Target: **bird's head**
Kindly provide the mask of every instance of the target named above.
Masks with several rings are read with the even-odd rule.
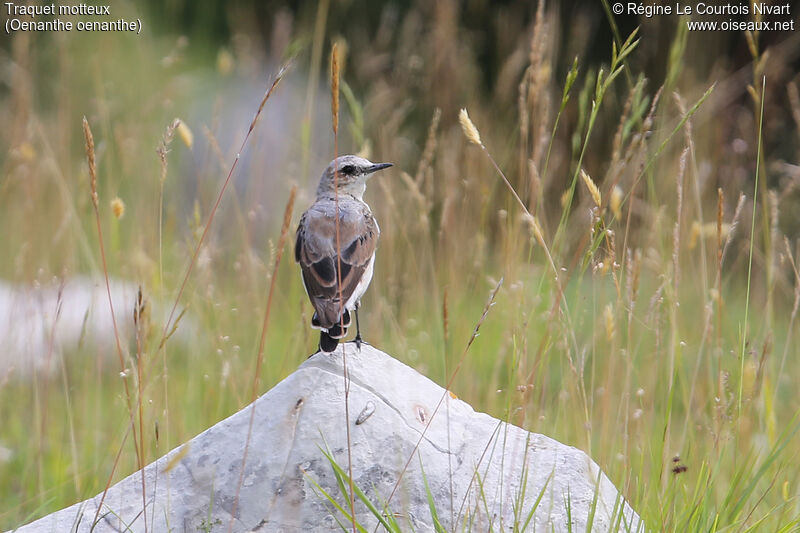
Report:
[[[366,186],[366,181],[377,171],[392,166],[392,163],[374,163],[364,158],[353,155],[345,155],[337,158],[330,163],[321,176],[317,192],[317,197],[333,195],[337,184],[339,194],[349,194],[359,199],[363,197]]]

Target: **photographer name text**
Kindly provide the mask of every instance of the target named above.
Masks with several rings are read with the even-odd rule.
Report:
[[[659,3],[651,2],[632,1],[628,2],[615,2],[611,8],[615,15],[630,15],[651,18],[661,16],[683,16],[691,18],[686,22],[690,30],[711,31],[717,30],[728,31],[795,31],[795,21],[792,17],[792,4],[788,2],[777,4],[766,2],[739,3],[685,2]],[[698,17],[703,18],[710,17],[715,20],[697,20]]]

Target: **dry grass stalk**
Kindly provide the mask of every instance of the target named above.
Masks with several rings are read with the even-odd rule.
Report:
[[[723,247],[720,259],[720,268],[727,254],[728,249],[733,239],[733,237],[738,226],[740,216],[743,209],[746,198],[745,194],[741,192],[730,224],[730,228]]]
[[[716,220],[717,232],[717,236],[718,262],[721,262],[722,246],[722,230],[724,215],[724,193],[722,188],[718,186],[717,193],[717,216]],[[718,264],[718,269],[721,268],[721,264]]]
[[[427,210],[427,202],[425,196],[419,188],[416,181],[407,173],[401,171],[400,174],[401,180],[407,185],[410,192],[414,199],[417,203],[419,207],[423,212]]]
[[[389,496],[383,504],[385,512],[389,509],[389,505],[411,461],[414,457],[419,446],[424,438],[427,431],[445,399],[449,394],[453,383],[464,361],[469,349],[479,334],[480,328],[486,319],[490,310],[494,305],[496,297],[505,279],[501,277],[492,291],[484,307],[482,315],[476,323],[475,327],[465,347],[453,372],[447,382],[444,392],[429,418],[407,460],[403,468],[400,472],[393,488]]]
[[[338,133],[339,109],[339,81],[340,77],[339,66],[338,45],[334,42],[331,52],[331,93],[332,97],[331,102],[332,124],[334,134]]]
[[[667,388],[668,394],[672,394],[675,378],[676,361],[679,349],[678,332],[679,327],[678,320],[680,265],[679,259],[680,251],[680,232],[682,216],[683,192],[683,182],[689,149],[687,146],[681,154],[678,175],[676,181],[677,196],[676,217],[673,233],[672,268],[672,292],[670,299],[669,315],[670,329],[668,373],[668,383]],[[668,411],[666,418],[664,436],[664,442],[669,444],[670,440],[672,421],[672,413]],[[667,465],[668,445],[663,448],[662,462]]]
[[[86,146],[87,159],[90,178],[90,193],[94,211],[103,271],[108,301],[114,334],[117,355],[120,368],[120,372],[123,377],[123,383],[129,416],[129,428],[133,433],[133,437],[138,469],[142,470],[142,498],[145,499],[145,489],[143,468],[144,464],[143,453],[137,441],[137,435],[134,420],[135,411],[133,407],[127,375],[117,322],[111,294],[110,284],[99,210],[99,199],[97,191],[97,177],[94,138],[87,120],[84,116],[82,122]],[[117,462],[116,460],[108,479],[94,519],[96,523],[102,505],[113,478]],[[125,441],[126,437],[120,447],[120,454]]]
[[[542,229],[538,219],[529,213],[525,213],[523,217],[525,222],[530,228],[534,237],[540,245],[547,251],[547,245],[545,241]]]
[[[159,344],[163,343],[169,331],[179,303],[185,289],[186,285],[196,263],[201,249],[222,199],[240,159],[241,154],[245,147],[266,103],[285,75],[290,65],[285,63],[281,68],[266,91],[253,118],[226,178],[209,213],[201,235],[196,245],[184,276],[167,320],[164,326]]]
[[[724,194],[723,190],[720,186],[717,191],[717,218],[716,222],[717,226],[716,239],[717,251],[716,255],[717,263],[715,286],[715,295],[717,307],[717,325],[716,329],[717,337],[717,346],[721,346],[721,322],[722,304],[721,281],[721,277],[723,250],[722,231],[724,215]]]
[[[352,530],[356,533],[357,527],[355,516],[355,495],[352,471],[352,465],[349,405],[350,380],[347,365],[346,351],[343,344],[342,350],[345,405],[345,418],[348,464],[349,486],[349,499]],[[331,102],[332,124],[334,136],[334,158],[338,157],[339,94],[340,72],[338,45],[334,42],[331,52]],[[335,244],[337,256],[337,282],[340,306],[339,312],[340,318],[340,327],[344,330],[344,310],[345,302],[342,295],[342,276],[340,232],[339,197],[338,193],[339,173],[337,168],[334,173],[335,228]]]
[[[626,250],[627,262],[627,270],[626,289],[628,301],[628,349],[630,350],[632,346],[632,337],[634,313],[635,305],[638,297],[639,285],[642,257],[641,250],[637,248],[634,253],[629,249]]]
[[[418,188],[422,185],[426,170],[431,167],[433,158],[437,144],[437,135],[438,127],[441,116],[441,110],[438,106],[434,111],[429,127],[426,141],[422,156],[420,160],[414,180]]]
[[[528,88],[530,80],[530,65],[526,70],[519,84],[518,91],[518,112],[520,120],[520,145],[519,149],[520,153],[520,170],[524,171],[526,161],[531,160],[528,153],[529,147],[530,125],[530,113],[528,112],[527,99]]]
[[[687,118],[684,125],[684,135],[686,146],[689,147],[691,152],[694,152],[694,141],[693,128],[691,118]],[[673,92],[673,99],[675,102],[681,116],[687,116],[687,111],[685,103],[683,99],[678,92]]]
[[[526,72],[528,77],[527,90],[528,121],[538,120],[538,127],[534,135],[530,137],[529,158],[534,160],[536,167],[540,166],[548,138],[547,132],[549,123],[550,99],[547,89],[550,81],[552,70],[551,65],[547,62],[546,51],[551,47],[550,28],[545,19],[544,0],[539,0],[537,7],[536,16],[531,37],[529,60],[530,64]]]
[[[450,231],[444,231],[448,228],[452,227],[452,222],[459,198],[459,190],[462,185],[456,180],[456,174],[451,172],[445,172],[443,176],[444,180],[444,196],[442,203],[441,212],[439,218],[439,229],[437,237],[438,247],[444,250],[447,246],[448,240],[452,235]],[[455,144],[461,140],[453,136],[444,139],[447,144],[441,152],[442,162],[442,167],[447,168],[451,165],[456,165],[457,163],[453,154],[456,152]]]
[[[689,150],[689,156],[691,165],[690,169],[690,173],[694,178],[692,181],[693,186],[692,188],[697,216],[701,224],[705,224],[703,209],[696,157],[693,128],[691,116],[687,111],[684,101],[678,93],[674,92],[673,97],[681,116],[687,117],[684,124],[684,133],[685,143]],[[708,271],[705,241],[703,239],[700,243],[700,257],[703,293],[708,293]]]
[[[202,126],[202,131],[208,142],[216,158],[220,168],[220,171],[225,172],[225,159],[222,150],[216,137],[212,131],[205,125]]]
[[[160,177],[162,186],[166,180],[167,170],[167,155],[169,152],[169,147],[174,137],[175,132],[181,122],[180,118],[175,118],[167,127],[161,141],[156,149],[157,154],[158,154],[161,166],[161,175]]]
[[[601,266],[601,272],[610,272],[617,294],[617,299],[621,300],[621,291],[620,280],[618,276],[618,270],[622,267],[617,262],[616,242],[614,230],[609,229],[604,229],[604,239],[606,243],[607,250],[605,259]]]
[[[139,438],[139,446],[142,456],[142,464],[146,463],[144,440],[144,419],[143,410],[144,404],[142,400],[143,394],[143,360],[144,356],[143,339],[146,327],[148,315],[146,301],[143,296],[141,287],[140,285],[134,306],[133,315],[136,343],[136,349],[137,393],[140,400],[137,403],[139,430],[138,434]],[[145,532],[147,532],[146,496],[144,468],[141,469],[142,492],[142,504]]]
[[[266,337],[278,271],[286,245],[298,186],[294,185],[291,190],[285,209],[282,225],[267,297],[267,301],[262,324],[255,370],[252,383],[251,400],[251,408],[247,435],[242,460],[239,479],[231,513],[231,520],[229,524],[229,531],[232,530],[244,477],[246,464],[255,416],[255,402],[258,396],[261,370],[263,362]]]
[[[272,83],[267,89],[253,118],[237,154],[206,221],[201,235],[194,249],[185,274],[182,280],[178,291],[163,329],[158,345],[163,348],[165,341],[174,331],[180,317],[173,322],[177,308],[199,255],[202,246],[208,233],[220,203],[240,159],[242,151],[246,145],[266,103],[284,76],[289,66],[289,64],[282,66]],[[95,523],[98,516],[112,479],[128,433],[126,432],[114,463],[99,506],[95,518]],[[93,139],[85,118],[84,119],[84,129],[87,139],[87,156],[91,140],[91,161],[94,161]],[[111,302],[110,289],[101,238],[100,239],[109,302]],[[118,334],[115,334],[120,361],[124,373],[124,364]],[[137,460],[141,463],[141,455],[138,450],[135,428],[132,428],[134,433],[134,442],[137,449]],[[135,412],[129,403],[129,409],[131,420],[129,428],[133,425],[133,417]],[[112,320],[117,331],[112,305]],[[98,232],[100,230],[99,215],[97,215]],[[144,399],[140,396],[137,401],[141,403]],[[126,391],[128,390],[127,381],[124,380]],[[147,375],[146,371],[142,380],[146,380]],[[129,398],[127,391],[125,396]],[[144,466],[140,464],[139,469]]]
[[[679,172],[677,178],[677,193],[676,220],[673,233],[673,251],[672,255],[673,267],[673,288],[674,292],[673,297],[677,298],[679,278],[680,231],[682,216],[683,194],[683,181],[685,173],[686,161],[689,151],[687,146],[681,154],[679,166]]]
[[[269,99],[274,91],[282,80],[289,68],[290,68],[292,59],[290,59],[287,63],[282,65],[269,87],[262,98],[259,107],[252,120],[248,131],[248,135],[243,142],[242,148],[246,142],[249,135],[253,130],[257,122],[266,103]]]
[[[767,199],[770,218],[769,238],[766,261],[767,281],[768,285],[767,290],[767,303],[766,310],[768,319],[769,329],[772,330],[773,322],[773,306],[772,304],[776,279],[775,278],[777,252],[776,247],[779,240],[778,228],[779,226],[779,204],[777,191],[770,189],[767,195]]]
[[[722,279],[722,222],[725,216],[725,194],[722,190],[722,187],[717,187],[717,278],[715,283],[717,290],[717,296],[721,301],[720,294],[721,296],[720,289],[721,291],[720,283]],[[728,228],[728,233],[730,233],[730,228]],[[720,307],[720,313],[722,310]]]
[[[561,279],[560,272],[556,266],[549,248],[546,243],[538,220],[532,215],[486,147],[480,141],[480,136],[477,129],[469,118],[466,109],[462,109],[459,117],[465,136],[472,142],[479,145],[517,202],[524,212],[524,219],[531,227],[535,236],[542,247],[551,269],[552,269],[557,289],[557,296],[553,302],[548,320],[551,324],[558,314],[559,309],[563,311],[562,316],[569,325],[570,317],[568,305],[564,296],[564,287]],[[528,383],[533,380],[533,376],[539,365],[547,339],[546,335],[541,340],[535,361],[527,379]],[[572,340],[571,344],[576,348],[577,344],[572,328],[568,326]],[[586,407],[585,395],[583,395],[584,407]],[[570,343],[565,336],[565,343]],[[586,414],[589,411],[585,409]]]
[[[630,114],[634,98],[644,81],[644,78],[635,86],[630,89],[624,106],[612,144],[612,153],[611,162],[608,168],[614,168],[619,161],[623,139],[623,135],[628,118]]]
[[[662,85],[658,90],[655,95],[652,102],[648,112],[643,122],[642,131],[643,134],[648,134],[653,126],[655,114],[660,99],[663,92],[664,86]]]
[[[96,172],[95,149],[93,136],[87,119],[84,116],[82,122],[85,139],[87,159],[90,181],[90,190],[91,198],[95,211],[98,207],[97,178]]]
[[[646,139],[653,125],[655,113],[664,87],[662,85],[658,90],[653,98],[650,108],[642,123],[641,131],[638,136],[639,146],[643,152],[646,147]],[[625,231],[623,237],[623,249],[626,249],[630,233],[633,211],[633,205],[637,186],[642,175],[643,175],[645,168],[643,164],[638,170],[632,186],[628,194],[628,208],[625,225]],[[630,150],[633,150],[633,142]]]
[[[446,345],[449,338],[449,292],[447,287],[445,287],[444,290],[442,308],[443,321],[443,325],[444,339]]]
[[[464,134],[470,142],[480,146],[489,159],[491,163],[500,176],[507,187],[522,209],[525,215],[525,221],[530,224],[535,236],[545,251],[549,262],[556,276],[558,276],[558,271],[553,261],[549,250],[545,242],[540,223],[530,212],[492,156],[481,141],[478,130],[468,116],[467,110],[462,108],[459,114],[459,119]]]
[[[784,234],[783,240],[786,256],[787,257],[794,275],[794,299],[789,321],[789,326],[787,330],[787,337],[784,344],[784,348],[777,377],[783,376],[784,367],[788,357],[789,347],[793,345],[792,340],[792,335],[794,331],[794,326],[800,306],[800,272],[788,239]],[[776,384],[773,401],[777,401],[779,388]]]
[[[175,130],[181,122],[179,118],[175,118],[167,127],[161,142],[156,150],[159,158],[161,171],[159,185],[159,213],[158,220],[159,276],[159,280],[163,281],[163,245],[162,241],[163,227],[163,189],[166,181],[168,164],[167,159],[167,155],[169,152],[169,146],[174,136]]]
[[[533,159],[528,159],[527,163],[529,179],[529,205],[531,205],[534,211],[537,212],[543,197],[542,190],[542,183],[541,176]]]

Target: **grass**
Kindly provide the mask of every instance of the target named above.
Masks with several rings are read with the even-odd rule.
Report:
[[[786,49],[760,42],[768,36],[744,36],[749,54],[744,77],[723,61],[704,69],[706,58],[685,53],[720,36],[688,34],[665,21],[645,21],[636,34],[614,27],[615,42],[592,42],[547,6],[508,19],[509,35],[479,45],[465,18],[446,2],[400,10],[401,24],[380,26],[375,35],[348,31],[336,6],[323,2],[284,28],[276,21],[272,55],[297,56],[296,63],[247,133],[272,69],[253,72],[261,57],[241,36],[220,48],[220,57],[198,53],[170,33],[138,39],[136,47],[110,54],[120,35],[65,36],[57,48],[49,35],[15,36],[3,59],[15,81],[2,95],[0,214],[3,249],[0,278],[27,285],[80,274],[135,280],[149,308],[179,303],[204,335],[179,339],[183,324],[142,312],[133,337],[108,352],[90,342],[65,347],[63,367],[56,376],[0,373],[0,464],[0,529],[5,530],[93,495],[249,403],[255,382],[262,393],[294,370],[317,346],[296,264],[284,260],[283,207],[296,185],[295,220],[312,198],[318,174],[335,152],[322,57],[335,37],[341,58],[341,101],[338,149],[395,162],[396,170],[371,182],[367,197],[382,227],[375,278],[365,298],[361,320],[367,340],[452,390],[476,409],[583,449],[592,456],[651,527],[666,531],[791,531],[799,526],[798,424],[800,364],[796,319],[799,297],[797,196],[790,165],[797,164],[800,108]],[[342,492],[365,504],[361,496],[344,466],[335,472]],[[463,136],[457,114],[467,108],[481,148]],[[95,163],[87,167],[81,117],[91,125]],[[500,58],[488,88],[480,45]],[[488,293],[501,281],[494,305],[474,336]],[[656,24],[673,39],[668,50],[653,46]],[[430,513],[447,523],[447,504],[437,501]],[[352,508],[339,508],[343,529],[352,529]],[[97,203],[93,203],[88,174],[95,166]],[[132,321],[133,309],[116,309],[118,322]],[[124,201],[124,216],[115,216],[111,203],[117,197]],[[177,116],[194,138],[175,133]],[[669,64],[660,78],[647,64]],[[374,509],[395,506],[387,494]],[[231,165],[231,186],[219,194]],[[517,510],[522,527],[529,510]]]

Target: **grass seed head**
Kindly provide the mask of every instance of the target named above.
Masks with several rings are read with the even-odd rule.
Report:
[[[602,202],[601,194],[598,188],[591,178],[582,168],[580,172],[582,179],[590,193],[591,196],[596,206],[599,207],[601,206]]]
[[[224,76],[230,75],[232,73],[235,66],[235,62],[233,54],[226,48],[221,48],[217,54],[216,67],[218,72]]]
[[[613,341],[615,334],[615,328],[613,308],[611,303],[608,303],[604,309],[604,317],[606,336],[608,342]]]
[[[470,119],[466,109],[462,108],[459,114],[459,121],[465,136],[466,136],[469,141],[479,146],[483,146],[478,130]]]
[[[611,193],[610,198],[609,206],[612,213],[617,220],[619,220],[622,218],[621,213],[621,207],[623,196],[623,192],[619,185],[615,185],[612,189]]]
[[[338,47],[337,43],[334,43],[331,52],[331,93],[332,97],[331,104],[331,108],[334,134],[338,131],[339,105],[339,62]]]
[[[176,119],[177,124],[176,129],[178,135],[181,140],[187,147],[191,149],[193,144],[193,134],[189,127],[180,119]]]
[[[86,144],[86,150],[90,179],[90,192],[93,205],[97,210],[98,206],[97,180],[95,156],[95,150],[93,136],[88,121],[84,115],[82,122]]]
[[[523,220],[529,227],[537,241],[540,245],[546,248],[546,242],[545,242],[541,226],[537,218],[529,213],[525,213],[523,216]]]
[[[110,204],[112,211],[114,215],[117,219],[121,219],[125,213],[125,204],[121,198],[115,197]]]

